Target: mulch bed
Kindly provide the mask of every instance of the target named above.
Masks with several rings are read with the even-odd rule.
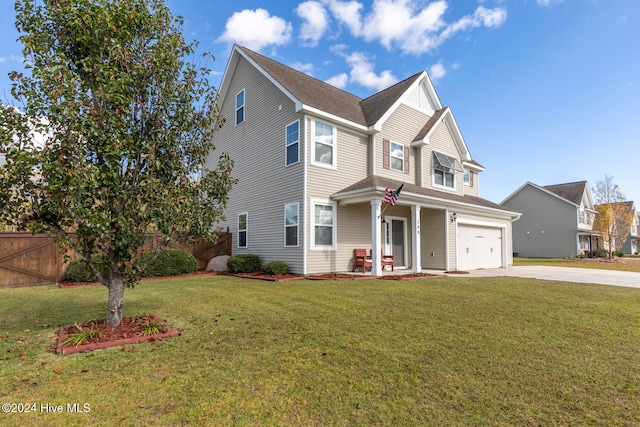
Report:
[[[119,326],[113,328],[105,324],[104,320],[100,321],[86,322],[78,324],[83,330],[87,330],[96,329],[101,331],[102,335],[97,335],[87,340],[82,344],[77,346],[73,345],[65,345],[64,343],[70,335],[79,332],[75,325],[66,326],[60,328],[57,344],[55,348],[56,353],[64,355],[85,352],[122,345],[135,344],[147,341],[153,341],[165,338],[174,337],[179,335],[159,317],[153,314],[149,314],[144,316],[136,316],[127,318],[123,318]],[[159,333],[152,335],[142,335],[143,329],[150,321],[156,321],[161,324]]]
[[[446,274],[457,274],[461,275],[466,274],[471,274],[467,271],[455,270],[451,271],[445,271]]]
[[[443,274],[419,273],[412,273],[408,274],[399,274],[376,277],[379,279],[382,280],[410,280],[426,278],[445,277],[447,276]]]
[[[252,273],[243,273],[239,274],[225,273],[227,275],[251,279],[257,279],[267,281],[279,282],[281,281],[300,280],[305,278],[304,276],[293,274],[285,274],[267,275],[259,271]]]
[[[167,276],[147,277],[140,278],[142,282],[149,281],[160,280],[174,278],[178,277],[183,278],[195,276],[210,275],[215,275],[220,274],[216,272],[203,270],[200,270],[193,273],[176,276]],[[96,286],[102,284],[98,282],[62,282],[58,285],[60,289],[74,288],[84,286]]]
[[[323,274],[314,274],[305,276],[306,279],[311,280],[363,280],[372,279],[373,276],[362,275],[343,273],[327,273]]]

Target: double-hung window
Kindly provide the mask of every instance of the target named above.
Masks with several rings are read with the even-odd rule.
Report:
[[[405,161],[404,157],[405,151],[403,145],[394,142],[390,142],[390,167],[392,170],[403,171]]]
[[[433,154],[433,175],[434,185],[454,189],[455,187],[455,172],[457,171],[462,172],[462,168],[457,160],[453,157],[434,151]]]
[[[299,120],[286,126],[286,142],[285,140],[286,151],[285,155],[286,159],[286,165],[290,165],[299,161]]]
[[[238,213],[238,229],[237,248],[247,248],[248,244],[248,212]]]
[[[236,125],[238,125],[245,121],[245,89],[242,89],[236,96]]]
[[[299,213],[299,204],[297,203],[285,204],[284,221],[284,229],[285,239],[284,243],[285,247],[298,247],[298,235]]]
[[[336,207],[335,203],[326,201],[312,200],[311,205],[312,218],[311,237],[311,245],[312,249],[336,249]]]
[[[313,163],[318,165],[334,167],[336,166],[336,134],[335,127],[331,125],[315,120],[313,128]]]

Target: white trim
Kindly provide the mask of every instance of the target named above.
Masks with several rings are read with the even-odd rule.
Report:
[[[293,203],[288,203],[284,205],[283,215],[284,213],[283,226],[284,234],[283,239],[283,243],[285,248],[295,248],[299,247],[300,227],[300,213],[299,202],[291,202]],[[296,228],[296,245],[287,245],[287,228],[292,226],[287,226],[287,207],[296,205],[296,216],[297,222],[295,226]]]
[[[337,250],[337,203],[330,200],[324,199],[310,198],[310,250],[329,250],[333,251]],[[315,245],[315,209],[316,205],[327,206],[331,206],[332,210],[332,245]]]
[[[508,237],[508,228],[507,224],[490,221],[485,221],[463,218],[458,217],[456,221],[456,266],[458,266],[458,234],[457,225],[460,224],[485,227],[490,228],[497,228],[501,229],[501,261],[502,265],[501,268],[507,268],[507,258],[508,260],[507,251],[508,247],[507,243]]]
[[[300,158],[301,152],[300,147],[301,139],[300,135],[301,131],[300,121],[299,119],[285,125],[285,167],[291,166],[296,164],[300,162]],[[288,164],[288,157],[287,159],[288,150],[289,146],[293,145],[295,143],[288,144],[287,138],[288,136],[288,128],[297,123],[298,127],[298,137],[297,142],[295,142],[298,146],[298,157],[297,161]]]
[[[337,169],[337,126],[333,124],[317,119],[312,119],[311,132],[310,131],[311,141],[311,145],[310,160],[312,165],[330,169],[335,170]],[[330,164],[318,161],[315,158],[315,144],[317,143],[315,139],[316,123],[318,122],[332,128],[332,137],[333,141],[331,146],[332,150],[332,163]],[[325,145],[327,144],[319,143]]]
[[[408,239],[407,224],[408,222],[406,217],[402,217],[385,215],[385,221],[387,222],[388,234],[385,229],[385,241],[384,248],[385,254],[391,255],[393,251],[392,225],[392,221],[401,221],[403,224],[403,257],[404,265],[394,265],[394,268],[407,268],[408,264]],[[387,242],[387,235],[389,238]]]
[[[239,212],[237,218],[237,230],[238,234],[237,243],[237,248],[240,249],[245,249],[249,247],[248,242],[248,235],[249,235],[248,231],[249,227],[248,212],[244,211],[246,212]],[[243,230],[245,233],[245,244],[244,246],[240,246],[240,231],[241,233],[240,224],[240,218],[243,214],[245,217],[245,227]]]
[[[452,168],[453,180],[453,188],[445,185],[437,184],[435,180],[436,173],[435,175],[436,168],[434,160],[436,152],[440,154],[444,155],[450,158],[454,158],[457,161],[454,156],[451,156],[445,153],[439,151],[433,150],[431,152],[431,169],[430,173],[432,178],[432,186],[435,188],[440,189],[451,192],[457,192],[457,183],[456,170]],[[444,175],[446,172],[443,171],[443,178],[443,182],[446,182],[446,175]]]

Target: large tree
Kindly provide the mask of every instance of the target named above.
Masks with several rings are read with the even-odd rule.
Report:
[[[601,236],[604,241],[608,254],[610,260],[613,252],[619,250],[625,242],[629,235],[634,213],[632,207],[632,203],[625,201],[625,197],[618,185],[614,183],[613,176],[605,174],[603,179],[596,181],[596,186],[592,190],[595,197],[596,203],[595,207],[597,212],[594,228]]]
[[[215,89],[207,82],[208,70],[195,59],[196,42],[187,42],[181,32],[182,18],[174,16],[162,0],[17,0],[16,5],[16,24],[23,47],[25,71],[11,73],[13,95],[21,104],[19,114],[12,108],[0,108],[0,146],[5,145],[7,163],[0,172],[0,188],[7,189],[0,194],[0,214],[9,222],[32,232],[55,234],[87,262],[99,281],[108,288],[107,325],[116,326],[121,322],[125,286],[138,282],[142,267],[138,262],[149,230],[158,230],[165,236],[163,244],[195,237],[215,237],[214,224],[221,218],[233,180],[231,176],[232,161],[224,154],[210,171],[203,170],[206,155],[213,147],[213,131],[224,123],[218,114]],[[101,254],[108,267],[99,269],[93,254]],[[45,136],[40,143],[33,138],[34,132]]]

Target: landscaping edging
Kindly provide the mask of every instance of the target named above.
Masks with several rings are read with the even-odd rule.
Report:
[[[97,343],[92,343],[75,346],[65,346],[64,343],[69,336],[66,332],[66,327],[61,327],[59,333],[57,344],[55,349],[55,353],[64,355],[87,352],[95,350],[130,344],[135,344],[147,341],[153,341],[166,338],[175,337],[180,335],[178,332],[174,331],[167,325],[167,332],[150,335],[141,335],[128,338]],[[160,322],[164,323],[164,320],[153,314],[149,314],[148,316]]]

